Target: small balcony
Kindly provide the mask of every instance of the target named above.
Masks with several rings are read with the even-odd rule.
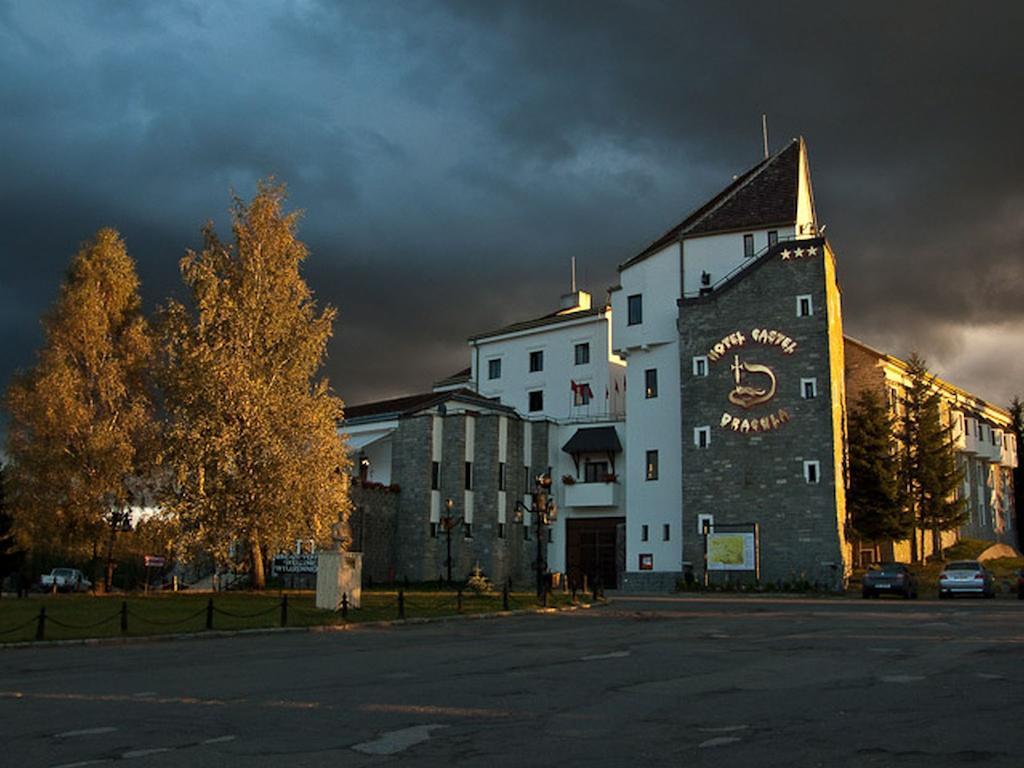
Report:
[[[564,503],[566,507],[615,507],[620,506],[622,497],[622,487],[620,483],[614,482],[602,482],[579,482],[564,485],[565,499]]]

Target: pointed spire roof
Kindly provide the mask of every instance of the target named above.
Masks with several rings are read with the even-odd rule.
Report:
[[[770,226],[795,224],[797,217],[801,156],[806,150],[803,139],[798,137],[777,153],[759,163],[738,177],[729,185],[640,252],[619,267],[620,271],[644,259],[683,237],[709,234],[747,229],[762,229]]]

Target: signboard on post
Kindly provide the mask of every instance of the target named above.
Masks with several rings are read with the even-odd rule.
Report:
[[[151,555],[144,555],[144,566],[147,568],[160,568],[165,566],[165,559],[163,556]]]
[[[707,535],[707,566],[709,571],[753,571],[757,570],[754,532],[712,532]]]

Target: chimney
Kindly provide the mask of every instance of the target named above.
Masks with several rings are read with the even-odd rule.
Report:
[[[591,308],[591,294],[585,291],[578,290],[560,296],[560,309],[559,314],[566,314],[577,311],[587,310]]]

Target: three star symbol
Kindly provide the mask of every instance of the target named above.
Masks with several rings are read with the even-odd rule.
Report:
[[[780,251],[781,260],[793,260],[816,256],[819,250],[817,246],[811,246],[806,249],[799,247],[792,251],[787,248]]]

